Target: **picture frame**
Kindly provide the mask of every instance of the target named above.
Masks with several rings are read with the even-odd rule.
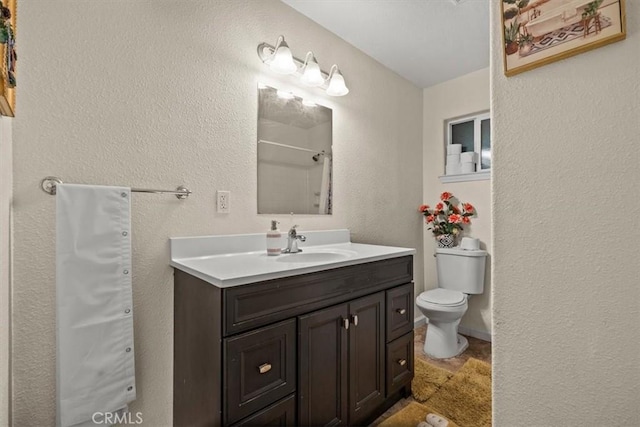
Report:
[[[501,4],[502,39],[504,72],[506,76],[511,76],[594,49],[622,40],[626,38],[626,23],[625,0],[499,0]]]
[[[14,117],[15,111],[15,87],[16,83],[15,78],[15,65],[17,57],[15,51],[16,23],[16,18],[17,0],[1,0],[2,6],[9,10],[10,18],[0,12],[0,93],[0,115],[5,116]]]

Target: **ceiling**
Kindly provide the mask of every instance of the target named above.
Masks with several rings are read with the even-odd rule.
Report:
[[[281,0],[287,4],[375,59],[390,69],[422,88],[455,78],[489,66],[489,0],[463,0],[458,3],[454,0]]]

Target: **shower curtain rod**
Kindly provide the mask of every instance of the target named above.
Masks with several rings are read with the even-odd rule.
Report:
[[[285,144],[266,140],[259,140],[258,143],[263,143],[271,145],[279,146],[284,148],[288,148],[298,150],[312,153],[331,157],[331,154],[325,153],[324,150],[313,150],[309,149]]]
[[[131,188],[132,192],[146,193],[163,194],[171,194],[175,195],[179,199],[186,199],[192,192],[186,187],[181,185],[175,190],[162,190],[139,188]],[[50,176],[44,178],[41,182],[41,187],[43,191],[51,195],[56,195],[56,185],[63,184],[62,180],[56,177]]]

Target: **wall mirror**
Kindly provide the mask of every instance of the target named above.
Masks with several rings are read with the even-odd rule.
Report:
[[[268,86],[258,85],[258,160],[257,165],[258,187],[258,214],[332,214],[332,110],[295,96],[289,92],[284,92]]]

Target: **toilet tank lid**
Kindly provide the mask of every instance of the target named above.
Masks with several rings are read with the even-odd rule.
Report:
[[[441,288],[437,288],[421,293],[418,298],[425,302],[432,303],[450,306],[454,305],[458,305],[464,302],[466,297],[462,292],[446,289]]]
[[[467,250],[457,247],[453,248],[436,248],[436,254],[446,254],[462,256],[477,257],[486,257],[487,252],[483,250]]]

